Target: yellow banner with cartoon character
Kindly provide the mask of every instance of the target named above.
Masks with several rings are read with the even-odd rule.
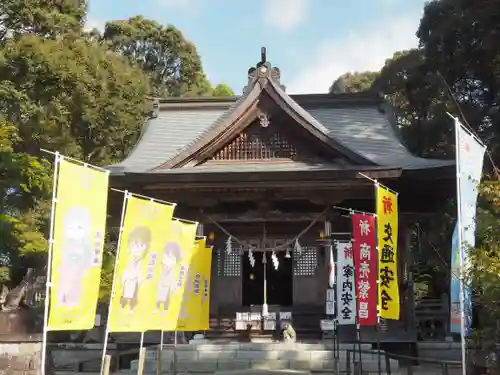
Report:
[[[76,164],[59,157],[56,161],[58,169],[56,197],[52,253],[51,272],[50,307],[48,325],[48,329],[56,331],[71,330],[86,330],[94,327],[96,308],[98,298],[106,220],[107,197],[108,191],[108,173],[100,171],[88,166]]]
[[[152,329],[152,319],[156,312],[156,302],[158,271],[160,264],[161,251],[168,239],[169,234],[165,229],[165,224],[171,222],[175,206],[163,204],[155,201],[141,199],[131,195],[124,198],[127,200],[120,244],[118,251],[118,256],[114,278],[114,292],[110,305],[111,312],[108,323],[109,332],[142,332]]]
[[[376,185],[376,192],[377,223],[378,249],[378,278],[379,282],[378,297],[378,302],[381,318],[398,320],[400,313],[400,305],[398,271],[397,257],[398,243],[398,195],[382,186]]]
[[[163,244],[161,248],[161,259],[158,273],[156,293],[154,297],[155,309],[156,313],[151,322],[153,326],[149,329],[168,331],[183,330],[178,328],[179,322],[184,321],[190,317],[187,305],[190,294],[185,292],[185,287],[192,284],[191,269],[191,261],[192,257],[195,252],[195,238],[198,224],[193,222],[185,222],[174,219],[167,230],[164,229],[168,236],[167,240]]]

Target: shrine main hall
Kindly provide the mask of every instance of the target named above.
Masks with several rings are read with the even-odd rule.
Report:
[[[326,319],[325,302],[328,283],[329,247],[335,239],[341,241],[351,239],[351,223],[348,212],[337,207],[375,212],[374,183],[359,173],[377,180],[399,193],[399,234],[398,257],[401,316],[399,321],[384,321],[378,332],[372,326],[361,329],[362,340],[392,342],[414,342],[417,336],[411,266],[414,258],[410,250],[411,230],[424,216],[438,212],[447,198],[454,194],[455,166],[452,161],[419,158],[410,153],[400,136],[394,111],[382,96],[369,92],[361,93],[288,95],[281,79],[280,70],[272,66],[264,54],[262,60],[248,71],[248,83],[239,97],[198,97],[154,99],[152,112],[136,145],[122,162],[110,166],[112,187],[176,203],[176,216],[200,222],[198,235],[204,235],[213,246],[210,310],[211,322],[207,337],[236,337],[250,322],[256,335],[269,335],[281,319],[291,319],[299,340],[322,338],[321,320]],[[341,340],[355,341],[355,327],[341,327]],[[112,193],[110,206],[119,218],[121,200],[118,193]],[[264,303],[268,306],[268,317],[261,316]]]

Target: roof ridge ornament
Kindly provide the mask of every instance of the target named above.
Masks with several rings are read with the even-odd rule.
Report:
[[[255,67],[251,67],[248,71],[248,81],[247,85],[243,89],[243,94],[248,93],[253,87],[258,80],[271,80],[280,86],[280,88],[285,92],[285,86],[280,84],[280,79],[281,73],[279,67],[272,67],[271,63],[267,59],[267,51],[266,47],[261,47],[261,58]]]

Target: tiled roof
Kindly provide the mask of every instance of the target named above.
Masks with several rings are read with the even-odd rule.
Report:
[[[333,105],[327,102],[318,105],[304,95],[290,96],[283,92],[279,86],[271,83],[273,87],[282,98],[296,113],[334,141],[382,167],[409,169],[422,169],[452,165],[454,161],[417,158],[408,152],[397,133],[390,110],[380,111],[379,105],[375,102],[360,101],[359,104],[344,104],[340,102]],[[189,106],[184,109],[180,108],[160,110],[158,118],[149,120],[138,143],[126,159],[120,163],[109,167],[113,174],[119,174],[123,172],[147,172],[173,158],[207,133],[219,126],[246,97],[242,96],[233,103],[227,102],[226,108],[217,108]],[[229,165],[188,168],[190,171],[197,170],[226,171],[234,166]],[[256,171],[266,167],[257,164],[245,166],[238,165],[237,169],[243,171]],[[283,168],[299,170],[307,166],[303,163],[287,163]],[[162,171],[154,173],[190,173],[183,167],[180,171]],[[310,164],[306,164],[309,169],[316,168]]]
[[[189,144],[195,140],[202,134],[228,110],[219,108],[190,108],[186,109],[178,109],[170,111],[160,111],[159,116],[151,119],[146,123],[143,133],[135,146],[126,159],[119,163],[108,167],[112,173],[129,172],[143,172],[154,168],[174,156]]]

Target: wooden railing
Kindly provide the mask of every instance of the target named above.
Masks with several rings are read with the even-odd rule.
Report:
[[[445,360],[434,358],[418,357],[389,353],[385,351],[369,350],[347,349],[346,354],[346,362],[347,366],[346,371],[347,375],[364,375],[363,366],[359,353],[373,354],[378,355],[378,359],[379,363],[378,368],[378,374],[382,374],[382,361],[385,365],[385,369],[384,373],[388,375],[392,375],[391,363],[390,359],[398,360],[400,366],[398,373],[403,373],[402,368],[406,369],[406,375],[413,375],[413,366],[423,364],[438,366],[441,370],[441,375],[448,375],[450,369],[455,368],[453,369],[461,368],[463,364],[459,361]]]

